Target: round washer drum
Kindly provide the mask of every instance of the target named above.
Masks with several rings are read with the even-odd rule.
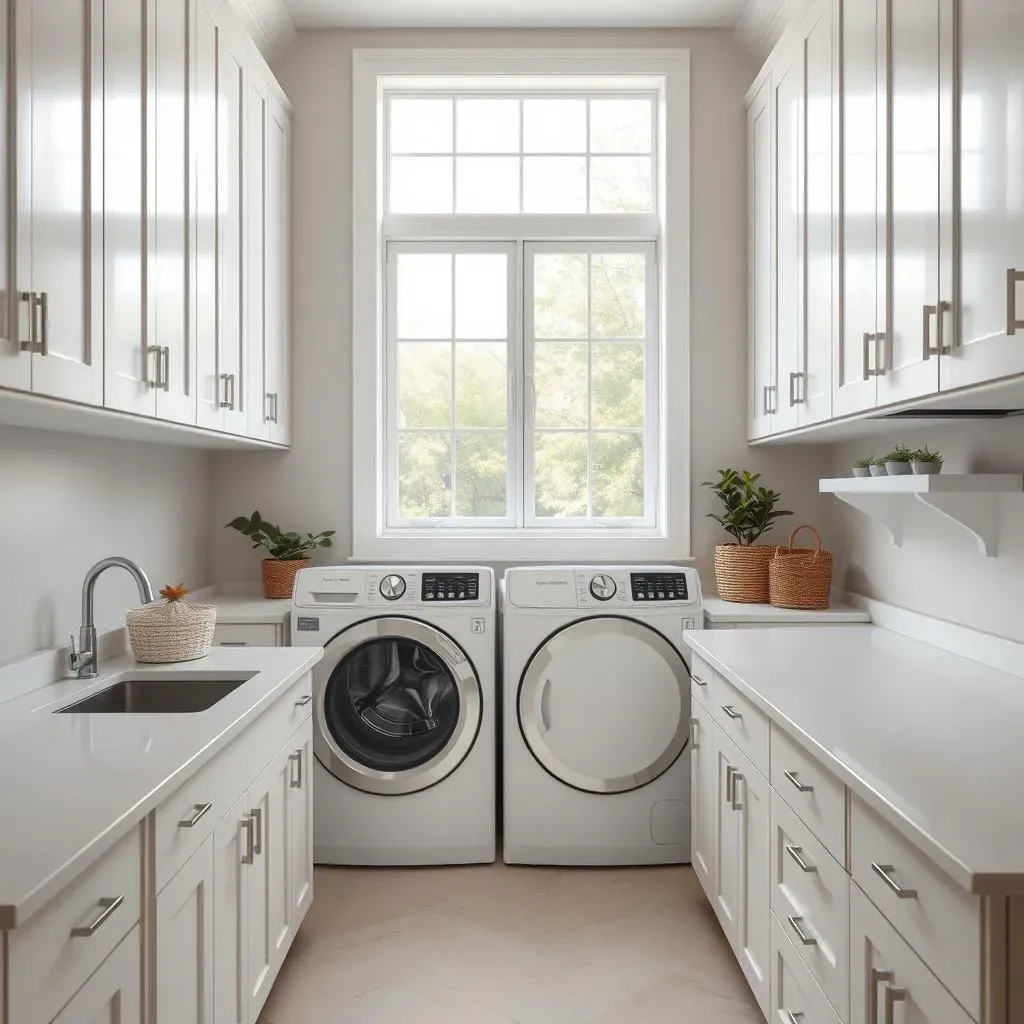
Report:
[[[482,718],[482,695],[479,680],[468,657],[451,637],[428,623],[405,617],[385,617],[361,621],[339,632],[325,646],[323,659],[313,670],[315,720],[314,751],[321,764],[339,780],[359,790],[380,795],[403,795],[426,789],[442,781],[460,765],[473,746]]]
[[[573,622],[547,637],[530,658],[521,677],[517,704],[520,728],[529,751],[549,774],[572,788],[596,794],[622,793],[641,788],[672,767],[689,741],[690,675],[683,657],[659,631],[637,620],[613,616],[598,616]]]

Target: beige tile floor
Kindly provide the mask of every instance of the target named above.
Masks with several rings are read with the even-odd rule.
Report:
[[[512,867],[500,864],[475,867],[402,869],[317,868],[314,903],[267,1002],[260,1024],[655,1024],[762,1024],[763,1019],[691,868],[561,869]]]

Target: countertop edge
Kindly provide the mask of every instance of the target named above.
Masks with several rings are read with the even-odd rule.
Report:
[[[1018,875],[974,871],[922,829],[911,821],[852,768],[823,746],[726,664],[701,644],[699,630],[686,633],[685,642],[695,651],[792,738],[826,766],[858,797],[967,891],[973,894],[1007,895],[1024,893],[1024,870]]]
[[[232,723],[169,775],[143,799],[127,809],[94,839],[15,903],[0,904],[0,931],[22,927],[135,827],[168,796],[194,775],[276,702],[284,690],[310,671],[323,658],[323,648],[292,648],[307,652],[307,657],[295,668],[285,673],[276,684]]]

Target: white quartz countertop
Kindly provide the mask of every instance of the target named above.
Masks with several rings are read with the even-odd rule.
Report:
[[[871,626],[687,632],[686,642],[717,671],[735,685],[787,733],[825,763],[856,794],[969,891],[981,894],[1024,894],[1024,679],[996,670],[901,635]]]
[[[726,601],[718,597],[704,597],[703,602],[706,619],[712,623],[759,624],[779,624],[800,623],[817,624],[857,622],[866,623],[870,621],[870,613],[848,605],[833,603],[829,609],[822,611],[809,611],[777,608],[767,604],[747,604]]]
[[[198,599],[217,607],[217,622],[228,624],[280,624],[288,621],[292,608],[291,599],[267,599],[253,595],[239,595],[218,593],[213,596]]]
[[[66,680],[28,692],[0,706],[0,818],[4,838],[0,845],[0,929],[16,927],[33,915],[252,722],[323,657],[321,648],[250,648],[214,647],[206,658],[180,665],[160,666],[138,665],[129,654],[102,664],[100,677],[90,681]],[[178,714],[52,714],[54,710],[109,685],[110,676],[124,672],[257,672],[253,677],[204,712]]]

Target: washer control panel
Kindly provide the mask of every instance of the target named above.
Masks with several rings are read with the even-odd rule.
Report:
[[[633,601],[640,602],[687,601],[689,597],[686,573],[679,572],[651,572],[637,573],[630,573],[631,590]]]
[[[478,601],[480,592],[478,573],[425,572],[422,577],[422,601],[427,602],[445,602]]]

